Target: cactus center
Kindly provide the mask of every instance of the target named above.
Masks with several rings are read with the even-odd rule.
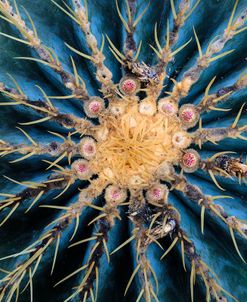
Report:
[[[155,180],[155,172],[163,161],[166,161],[173,164],[177,164],[181,155],[181,149],[175,148],[172,142],[173,135],[182,130],[180,122],[176,116],[170,117],[158,112],[151,116],[145,115],[140,113],[138,104],[127,105],[123,114],[113,117],[112,115],[105,117],[99,129],[100,133],[104,134],[98,142],[96,156],[92,164],[95,173],[104,177],[110,182],[118,184],[125,187],[143,187],[148,186]]]

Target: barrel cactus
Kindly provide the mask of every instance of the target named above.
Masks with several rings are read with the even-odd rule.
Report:
[[[157,0],[148,2],[139,0],[35,0],[0,0],[0,15],[1,71],[0,76],[1,110],[0,165],[1,169],[0,218],[0,302],[23,301],[82,301],[161,301],[246,301],[246,288],[247,276],[245,268],[247,227],[245,206],[247,189],[246,139],[247,119],[245,102],[247,81],[246,62],[247,9],[245,0]]]

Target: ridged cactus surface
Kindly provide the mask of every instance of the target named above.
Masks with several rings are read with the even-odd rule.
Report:
[[[73,301],[128,302],[247,301],[246,245],[247,231],[246,211],[247,177],[246,153],[247,149],[247,89],[247,6],[245,0],[154,0],[149,2],[140,0],[0,0],[0,247],[0,302],[64,302]]]

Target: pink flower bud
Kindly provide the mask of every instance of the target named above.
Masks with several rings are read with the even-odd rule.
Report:
[[[183,131],[179,131],[174,134],[172,138],[172,142],[173,146],[179,149],[183,149],[188,148],[192,141],[191,138],[187,132]]]
[[[92,177],[92,172],[90,168],[88,160],[80,159],[73,162],[72,166],[72,170],[74,170],[79,180],[85,180],[90,179],[91,175]]]
[[[178,110],[178,107],[176,103],[172,101],[168,96],[167,98],[163,98],[159,100],[158,104],[158,108],[159,112],[160,112],[167,115],[171,116],[176,114]]]
[[[120,91],[124,94],[129,95],[135,95],[138,90],[140,86],[138,79],[132,76],[124,76],[121,80],[119,84]]]
[[[102,111],[104,110],[105,106],[104,100],[102,98],[98,97],[94,96],[96,97],[91,97],[89,100],[84,103],[84,110],[87,116],[91,118],[97,118]]]
[[[112,202],[121,203],[127,198],[127,194],[126,190],[123,189],[115,185],[111,185],[107,187],[105,191],[105,198],[107,202]]]
[[[186,150],[182,157],[181,162],[181,166],[184,171],[188,173],[191,173],[197,170],[199,166],[200,162],[200,158],[199,153],[192,149],[187,149],[189,150]]]
[[[197,111],[195,106],[191,104],[186,104],[182,106],[181,107],[179,111],[179,116],[182,123],[186,128],[190,128],[195,126],[197,123],[199,119],[199,115],[198,111]]]
[[[146,194],[146,198],[150,203],[154,202],[155,203],[160,203],[160,201],[166,202],[168,196],[169,190],[166,185],[159,184],[155,184],[157,185],[153,185],[150,189],[147,190]]]
[[[94,139],[90,137],[84,137],[81,141],[80,154],[85,158],[89,160],[93,158],[95,156],[96,152],[96,143]]]

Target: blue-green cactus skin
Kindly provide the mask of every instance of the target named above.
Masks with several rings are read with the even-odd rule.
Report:
[[[247,276],[246,265],[240,258],[235,249],[227,226],[216,216],[206,210],[205,219],[205,232],[201,234],[200,223],[200,207],[192,202],[179,191],[174,190],[169,193],[169,202],[177,208],[181,216],[181,226],[195,245],[198,253],[209,267],[213,269],[220,279],[219,284],[241,302],[245,302],[247,298]],[[76,55],[67,48],[65,42],[84,53],[89,53],[84,37],[78,26],[56,6],[49,0],[17,0],[18,7],[24,6],[30,14],[38,31],[39,37],[48,46],[55,50],[64,69],[72,73],[70,57],[72,54],[80,76],[84,79],[89,95],[101,96],[100,85],[95,77],[95,68],[90,61]],[[27,213],[25,212],[31,201],[24,202],[0,229],[0,257],[18,253],[34,242],[47,230],[46,226],[60,215],[59,210],[40,208],[41,204],[68,206],[77,201],[79,190],[88,185],[88,181],[76,181],[60,198],[53,199],[59,191],[51,191],[43,195],[36,205]],[[54,246],[45,252],[33,281],[33,302],[64,302],[73,292],[72,288],[77,287],[84,275],[83,271],[55,288],[56,283],[85,263],[94,242],[90,242],[68,249],[69,241],[75,227],[74,221],[62,234],[54,274],[50,274],[54,251]],[[35,86],[40,85],[48,95],[69,95],[69,91],[64,87],[59,76],[48,67],[36,62],[15,59],[15,57],[28,57],[35,56],[35,50],[21,43],[0,35],[0,81],[9,86],[13,85],[7,74],[11,74],[31,100],[43,97]],[[109,265],[105,254],[100,260],[98,302],[135,302],[142,287],[137,275],[125,297],[124,291],[130,277],[137,264],[135,257],[136,244],[132,242],[111,256]],[[233,53],[214,62],[203,72],[199,80],[192,87],[188,96],[182,99],[181,104],[191,103],[197,105],[202,98],[209,82],[216,76],[212,92],[235,83],[241,73],[246,69],[247,51],[247,31],[243,31],[227,43],[224,51],[235,49]],[[176,245],[164,260],[160,261],[163,252],[156,244],[152,244],[148,251],[148,258],[157,276],[159,284],[158,297],[160,302],[184,302],[191,301],[190,286],[190,262],[186,259],[187,273],[182,266],[180,245]],[[176,48],[182,45],[194,36],[193,27],[196,29],[203,51],[214,37],[222,33],[227,26],[235,0],[202,0],[179,32],[179,37]],[[157,57],[148,44],[155,46],[154,29],[156,23],[161,45],[165,43],[166,22],[173,19],[169,0],[154,0],[138,24],[134,36],[137,46],[142,39],[142,47],[138,61],[155,65]],[[0,158],[0,192],[16,194],[24,188],[3,177],[4,175],[20,181],[44,182],[50,173],[44,160],[54,161],[50,155],[35,155],[23,161],[11,164],[10,161],[18,158],[19,154],[14,153]],[[243,220],[246,219],[247,183],[238,184],[238,180],[222,177],[218,178],[219,184],[227,190],[222,193],[206,172],[201,170],[185,176],[190,183],[201,188],[206,195],[229,195],[234,199],[220,199],[217,203],[223,206],[226,212]],[[88,8],[92,31],[99,42],[107,34],[119,50],[123,51],[126,33],[117,13],[115,0],[88,0]],[[0,139],[15,144],[24,143],[24,137],[16,127],[20,123],[38,119],[41,116],[30,108],[18,106],[0,106]],[[242,104],[247,101],[247,89],[242,89],[233,94],[221,107],[232,109],[228,112],[218,111],[211,111],[202,115],[203,127],[215,128],[228,126],[232,124]],[[168,64],[168,75],[178,81],[182,79],[183,73],[193,65],[198,57],[198,51],[196,42],[194,37],[190,44],[175,56],[175,60]],[[247,148],[247,140],[227,138],[215,145],[210,142],[205,143],[199,152],[204,160],[221,151],[233,151],[245,159]],[[34,140],[40,143],[48,143],[54,141],[54,136],[47,130],[66,135],[71,131],[52,121],[47,121],[42,123],[23,127]],[[108,250],[112,251],[131,236],[133,227],[127,217],[127,210],[124,206],[120,209],[122,220],[118,220],[108,235]],[[80,217],[80,223],[74,242],[92,236],[95,229],[94,225],[86,226],[98,214],[96,209],[87,208]],[[53,100],[53,104],[62,111],[85,119],[82,103],[79,99]],[[124,74],[121,64],[114,58],[106,42],[103,53],[106,57],[105,65],[112,71],[114,83],[118,83]],[[202,279],[198,277],[194,290],[194,301],[198,302],[205,301],[206,290]],[[22,262],[25,256],[19,256],[15,258],[0,261],[0,268],[10,272],[17,264]],[[16,29],[6,21],[0,19],[0,32],[21,37]],[[246,241],[243,237],[235,233],[235,237],[243,258],[247,259]],[[19,302],[30,301],[30,292],[29,288],[19,296]],[[242,126],[247,124],[247,112],[245,106],[239,124]],[[142,12],[146,5],[146,1],[137,0],[137,11]],[[172,91],[173,83],[166,77],[164,91]],[[159,240],[165,250],[171,243],[171,237]],[[104,197],[102,193],[94,202],[98,206],[104,206]],[[237,13],[244,9],[247,1],[239,0]],[[2,210],[0,214],[0,222],[5,218],[9,210]],[[119,1],[119,5],[125,17],[125,1]],[[75,296],[71,301],[84,301],[79,296]],[[59,164],[63,166],[67,166],[67,160],[63,159]],[[8,97],[1,95],[1,102],[7,101]],[[0,271],[0,277],[4,278],[6,273]],[[72,5],[72,1],[64,0],[68,5]],[[63,5],[63,1],[57,0],[58,5]],[[80,142],[80,137],[76,136],[75,141]],[[177,10],[180,1],[175,1]],[[20,292],[25,286],[25,282],[21,285]],[[7,302],[6,296],[0,301]],[[162,97],[166,96],[163,90]]]

